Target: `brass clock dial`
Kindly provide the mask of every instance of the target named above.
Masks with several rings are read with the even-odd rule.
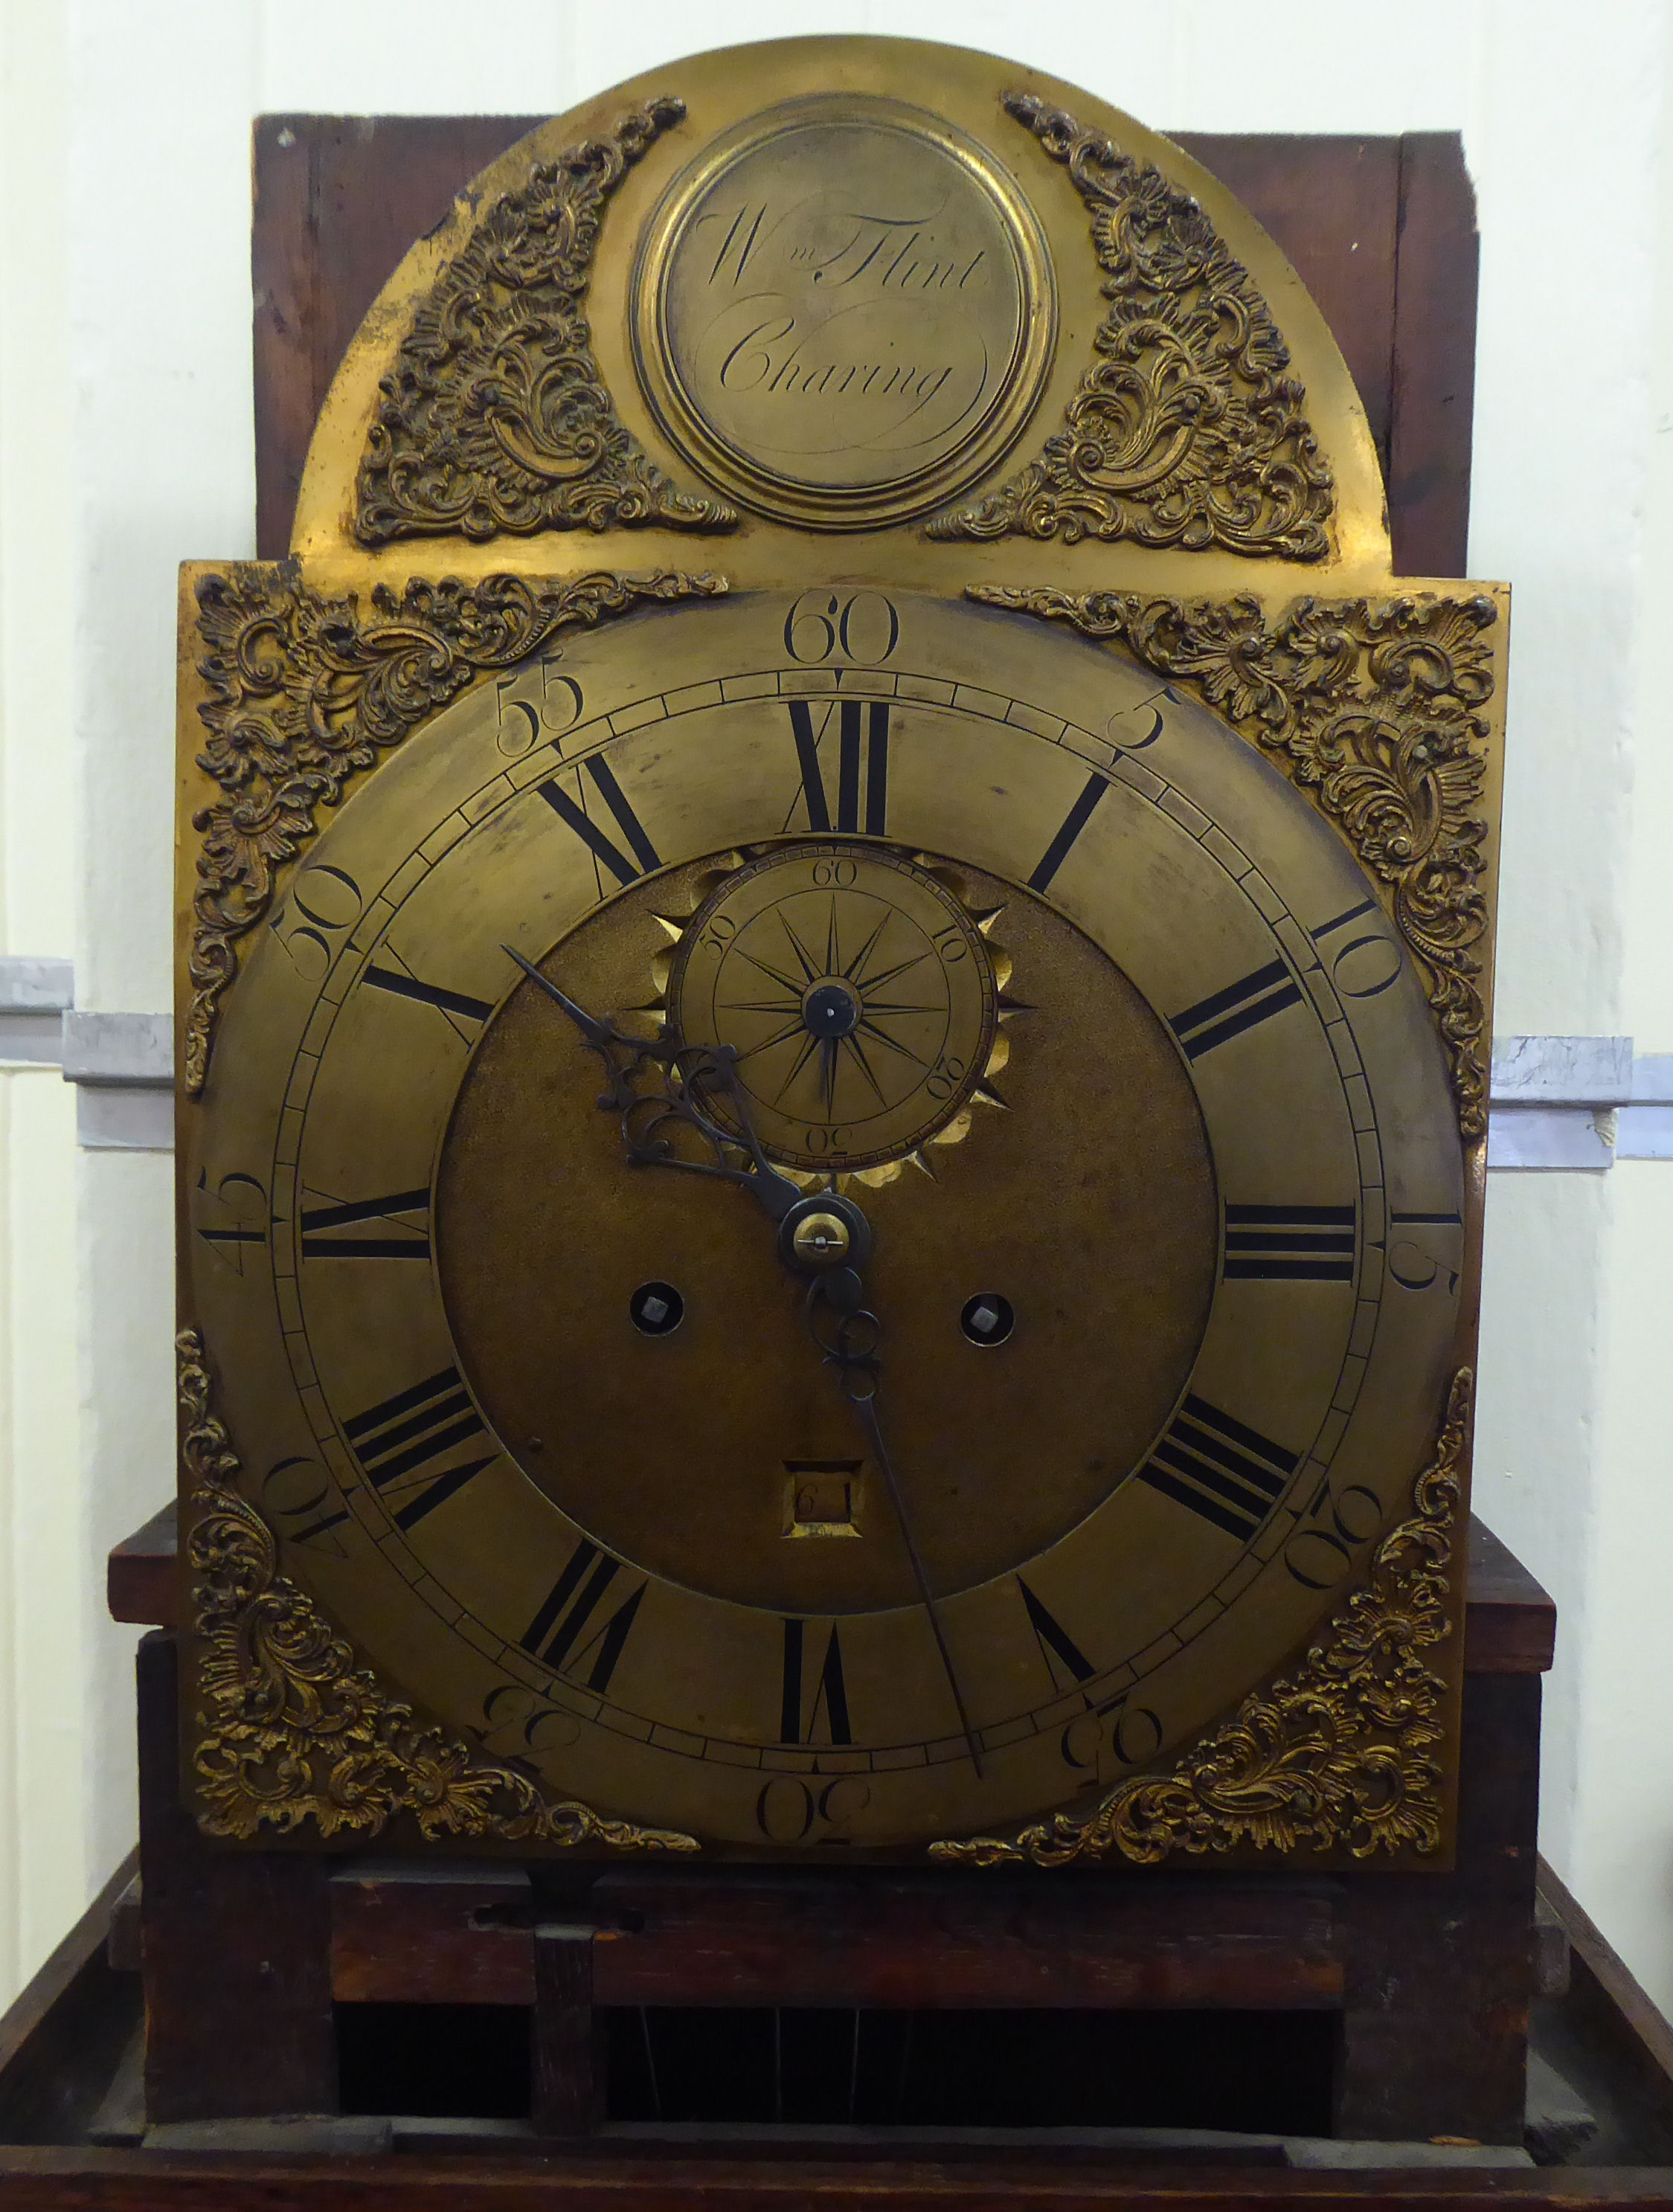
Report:
[[[1124,659],[1007,614],[911,594],[859,592],[840,629],[771,592],[628,617],[465,694],[382,765],[310,848],[229,997],[192,1142],[191,1272],[228,1418],[293,1572],[368,1657],[438,1719],[587,1802],[736,1850],[897,1848],[1036,1814],[1165,1755],[1299,1646],[1408,1498],[1453,1361],[1464,1198],[1456,1118],[1425,993],[1368,880],[1305,800],[1226,726]],[[879,1333],[874,1405],[900,1493],[804,1320],[809,1295],[747,1189],[625,1158],[620,1115],[599,1109],[600,1060],[539,980],[622,1034],[736,1054],[737,1083],[696,1086],[710,1117],[831,1207],[858,1205],[873,1241],[862,1287]],[[259,1189],[271,1237],[228,1244],[218,1207]]]

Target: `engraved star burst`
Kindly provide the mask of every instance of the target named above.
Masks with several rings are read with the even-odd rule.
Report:
[[[861,1086],[884,1110],[907,1097],[934,1069],[912,1042],[912,1024],[936,1012],[914,974],[931,956],[925,949],[891,957],[888,915],[845,938],[841,899],[834,893],[817,928],[797,926],[780,910],[776,938],[734,952],[751,971],[751,981],[725,1002],[723,1011],[763,1020],[767,1027],[739,1050],[739,1063],[752,1089],[772,1103],[784,1105],[812,1069],[819,1107],[826,1121],[836,1118],[839,1082]],[[896,1158],[834,1175],[785,1164],[782,1171],[805,1188],[887,1185],[914,1166],[935,1180],[931,1149],[960,1142],[969,1133],[976,1107],[1007,1109],[995,1080],[1008,1063],[1010,1046],[1004,1025],[1022,1004],[1007,995],[1013,963],[992,933],[1005,908],[972,907],[964,884],[927,855],[914,855],[915,862],[954,894],[971,927],[986,945],[995,989],[995,1024],[985,1065],[958,1109],[948,1120]],[[643,1012],[666,1018],[677,949],[690,922],[728,874],[751,855],[733,854],[693,885],[689,908],[654,916],[668,941],[651,964],[655,996]],[[822,1036],[809,1032],[803,1010],[809,990],[830,982],[846,988],[859,1002],[858,1018],[844,1034]]]

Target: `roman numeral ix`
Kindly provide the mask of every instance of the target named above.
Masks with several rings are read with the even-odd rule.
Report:
[[[1299,1455],[1286,1450],[1194,1395],[1189,1395],[1140,1474],[1140,1479],[1241,1541],[1252,1537],[1299,1464]]]
[[[487,1432],[471,1404],[457,1369],[450,1366],[343,1423],[344,1431],[373,1486],[380,1493],[408,1486],[408,1480],[459,1447]],[[392,1515],[398,1526],[407,1530],[461,1488],[496,1456],[493,1452],[428,1475]]]
[[[890,702],[846,699],[837,702],[837,776],[835,819],[819,757],[819,746],[831,715],[829,704],[816,732],[810,702],[794,697],[787,702],[801,779],[798,797],[804,801],[811,831],[882,836],[885,834],[891,714]],[[866,742],[862,763],[862,714]],[[863,820],[861,810],[863,764]]]
[[[1227,1202],[1225,1210],[1225,1249],[1223,1279],[1353,1281],[1354,1270],[1354,1207],[1331,1206],[1236,1205]]]
[[[301,1214],[301,1249],[303,1259],[429,1258],[431,1253],[429,1230],[429,1193],[421,1189],[358,1201],[304,1205]],[[374,1235],[343,1233],[370,1221],[385,1223],[385,1233]],[[401,1217],[421,1216],[422,1227]]]

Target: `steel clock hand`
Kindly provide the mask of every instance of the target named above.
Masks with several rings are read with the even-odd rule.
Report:
[[[871,1226],[855,1203],[832,1192],[806,1195],[769,1162],[755,1131],[731,1046],[687,1048],[666,1024],[655,1039],[637,1038],[580,1006],[514,947],[502,947],[515,965],[563,1011],[604,1064],[608,1085],[598,1104],[619,1114],[628,1164],[675,1167],[747,1188],[778,1229],[779,1255],[792,1273],[809,1281],[804,1314],[811,1336],[836,1376],[883,1476],[976,1772],[984,1774],[981,1754],[897,1474],[881,1431],[875,1402],[880,1372],[881,1323],[866,1304],[863,1270],[871,1251]],[[663,1130],[672,1122],[690,1127],[705,1139],[716,1155],[712,1164],[679,1158]],[[703,1110],[694,1092],[725,1092],[739,1121],[739,1132],[725,1129]],[[749,1165],[733,1164],[740,1152]]]
[[[835,1368],[839,1383],[881,1472],[906,1548],[920,1598],[936,1644],[976,1774],[984,1776],[980,1747],[967,1711],[940,1616],[916,1543],[900,1484],[883,1436],[876,1401],[882,1366],[878,1352],[882,1328],[876,1314],[863,1304],[863,1278],[853,1266],[830,1265],[812,1275],[804,1310],[809,1331],[828,1364]],[[830,1325],[829,1335],[821,1327],[828,1316]],[[813,1203],[829,1206],[828,1198]]]
[[[685,1047],[666,1025],[654,1040],[633,1036],[606,1018],[590,1015],[511,945],[502,947],[526,976],[562,1008],[604,1064],[608,1085],[598,1104],[619,1115],[626,1161],[631,1166],[666,1166],[732,1182],[748,1190],[770,1219],[779,1222],[803,1196],[798,1187],[776,1170],[760,1146],[737,1075],[734,1047]],[[709,1144],[715,1158],[709,1162],[684,1158],[674,1149],[667,1133],[671,1124],[691,1128]],[[703,1094],[726,1093],[739,1119],[738,1133],[717,1124],[698,1103]]]

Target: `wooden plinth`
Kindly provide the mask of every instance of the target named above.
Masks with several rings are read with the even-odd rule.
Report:
[[[229,1849],[201,1839],[179,1803],[175,1638],[166,1631],[144,1638],[139,1655],[142,1826],[137,1946],[148,1992],[148,2110],[153,2124],[337,2109],[334,2003],[483,2004],[529,2008],[536,2124],[554,2139],[583,2137],[606,2110],[598,2012],[609,2007],[1212,2010],[1330,2013],[1338,2023],[1334,2131],[1360,2141],[1452,2136],[1498,2144],[1521,2141],[1527,2016],[1532,1986],[1540,1672],[1550,1663],[1554,1615],[1549,1600],[1478,1523],[1472,1528],[1458,1857],[1451,1873],[1323,1878],[1283,1872],[917,1873],[665,1867],[641,1861],[564,1869],[563,1914],[552,1910],[550,1878],[498,1861],[429,1862]],[[112,1556],[113,1610],[171,1610],[174,1582],[160,1570],[173,1532],[161,1521]]]

